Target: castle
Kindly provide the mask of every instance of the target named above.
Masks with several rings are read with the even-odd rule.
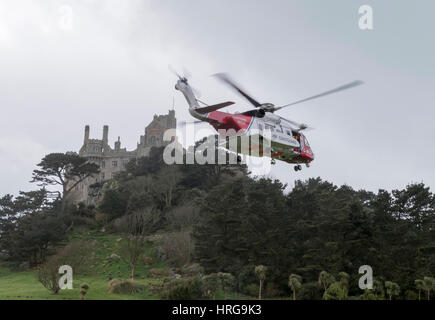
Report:
[[[83,146],[80,148],[79,155],[86,158],[100,166],[100,175],[88,178],[75,187],[69,199],[76,203],[83,202],[90,205],[93,201],[89,195],[89,186],[95,183],[105,181],[113,178],[115,174],[125,169],[126,164],[132,159],[148,156],[152,147],[166,146],[171,141],[163,141],[164,132],[168,129],[176,129],[176,119],[174,110],[169,110],[168,115],[155,115],[152,121],[145,129],[145,134],[140,136],[139,142],[135,150],[127,152],[126,148],[121,148],[120,136],[114,143],[114,147],[111,148],[108,141],[108,134],[109,128],[106,124],[103,128],[103,135],[102,139],[90,139],[90,129],[89,125],[85,125],[84,139]]]

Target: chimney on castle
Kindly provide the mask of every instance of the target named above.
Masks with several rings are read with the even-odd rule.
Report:
[[[114,144],[116,152],[117,151],[119,151],[121,146],[120,138],[118,135],[118,142],[117,140]]]
[[[108,143],[108,132],[109,128],[108,125],[104,125],[103,130],[103,145],[107,145]]]
[[[90,129],[89,125],[86,125],[85,128],[84,138],[84,142],[85,144],[87,143],[89,139]]]

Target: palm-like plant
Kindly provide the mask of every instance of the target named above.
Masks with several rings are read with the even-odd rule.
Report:
[[[288,285],[291,289],[293,293],[293,300],[296,300],[296,290],[300,289],[302,285],[302,277],[296,274],[291,274],[289,277]]]
[[[323,286],[324,292],[323,297],[327,296],[326,295],[327,288],[328,288],[330,284],[331,284],[336,281],[335,280],[334,276],[326,271],[321,271],[319,275],[319,279],[318,280],[319,284]]]
[[[386,291],[389,296],[389,299],[392,300],[392,297],[400,294],[400,288],[398,284],[390,281],[386,281],[385,284]]]
[[[350,277],[348,273],[344,272],[341,272],[338,274],[340,283],[347,288],[349,284],[349,281]]]
[[[382,281],[378,279],[374,279],[373,282],[373,288],[374,292],[378,298],[384,299],[384,288],[383,281]]]
[[[418,279],[414,281],[416,288],[418,291],[419,296],[419,300],[421,300],[421,291],[424,290],[424,280]]]
[[[257,277],[259,280],[259,300],[261,300],[262,296],[262,289],[263,283],[266,278],[267,267],[262,265],[260,265],[255,267],[255,273]]]
[[[425,290],[427,294],[427,300],[430,300],[430,294],[431,290],[433,290],[435,286],[435,279],[431,277],[424,277],[423,282],[423,290]]]

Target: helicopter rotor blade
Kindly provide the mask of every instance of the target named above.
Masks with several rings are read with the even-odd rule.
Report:
[[[262,105],[261,104],[249,95],[237,85],[236,85],[234,81],[230,79],[228,75],[224,73],[218,73],[213,75],[223,82],[228,85],[234,89],[240,94],[247,99],[250,103],[256,107],[260,107]]]
[[[311,130],[314,129],[306,124],[301,124],[292,120],[287,119],[283,118],[281,118],[298,128],[298,131],[305,130]]]
[[[312,100],[322,97],[339,92],[364,84],[364,82],[360,80],[357,80],[331,90],[322,93],[308,98],[297,101],[292,103],[277,107],[274,108],[274,111],[276,111],[289,106]]]
[[[183,77],[175,70],[176,69],[171,66],[173,65],[168,65],[168,67],[169,71],[179,78],[181,81],[184,78],[186,77]]]
[[[192,125],[192,124],[194,125],[203,123],[206,124],[205,122],[198,120],[196,121],[179,121],[177,122],[177,126],[183,127],[188,125]]]
[[[185,78],[189,79],[191,78],[191,74],[186,67],[183,67],[183,73]]]

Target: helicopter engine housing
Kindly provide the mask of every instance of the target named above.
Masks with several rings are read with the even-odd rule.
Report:
[[[281,117],[278,116],[271,113],[266,113],[264,117],[265,119],[270,120],[270,121],[275,123],[278,124],[281,122]]]

